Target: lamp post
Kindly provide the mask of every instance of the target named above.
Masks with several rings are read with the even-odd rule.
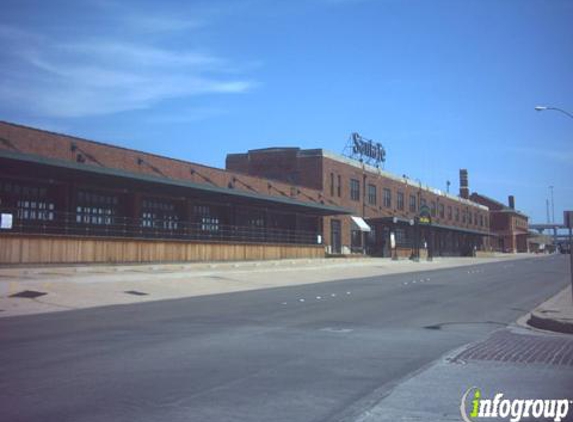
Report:
[[[544,111],[549,110],[558,111],[564,114],[573,119],[573,114],[569,112],[562,109],[556,107],[546,106],[536,106],[535,109],[537,111]]]

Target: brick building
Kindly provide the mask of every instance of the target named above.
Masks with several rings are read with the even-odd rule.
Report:
[[[471,193],[470,200],[488,207],[490,215],[490,229],[495,236],[492,239],[492,247],[497,250],[510,253],[523,252],[528,252],[528,236],[529,232],[528,221],[528,217],[521,212],[515,209],[515,200],[513,196],[509,196],[507,205],[479,193]]]
[[[322,217],[329,215],[341,215],[351,212],[324,199],[322,193],[315,189],[215,168],[0,121],[0,212],[2,216],[0,232],[0,263],[15,263],[163,261],[284,258],[324,256],[322,233]]]
[[[354,214],[343,216],[329,216],[323,219],[323,232],[328,252],[335,254],[365,251],[374,256],[388,256],[395,251],[391,247],[394,241],[397,255],[406,256],[416,255],[419,248],[433,255],[471,255],[476,250],[489,249],[490,219],[487,206],[469,200],[467,184],[462,181],[460,197],[448,194],[406,177],[399,177],[375,167],[322,149],[270,148],[227,155],[226,168],[239,173],[276,180],[319,191],[322,199],[330,205],[351,209]],[[419,218],[421,210],[429,210],[431,225],[422,225]]]

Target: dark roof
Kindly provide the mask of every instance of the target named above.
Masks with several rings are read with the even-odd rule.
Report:
[[[306,202],[284,197],[267,195],[245,191],[226,188],[157,176],[146,174],[139,174],[119,169],[91,166],[75,162],[46,157],[30,154],[26,154],[4,150],[0,150],[0,158],[4,158],[18,161],[74,170],[77,171],[118,177],[141,181],[188,188],[205,192],[214,193],[234,197],[247,198],[315,210],[324,215],[351,214],[353,211],[340,207],[314,203]]]
[[[485,195],[475,192],[474,191],[470,197],[474,195],[480,197],[497,205],[502,209],[498,210],[491,210],[489,211],[498,212],[508,212],[517,214],[522,216],[526,218],[530,218],[527,215],[520,211],[512,208],[503,203],[499,202],[499,201]]]

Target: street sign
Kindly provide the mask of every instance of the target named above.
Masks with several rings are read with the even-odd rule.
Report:
[[[564,223],[565,227],[569,228],[569,229],[573,228],[573,211],[564,211]]]

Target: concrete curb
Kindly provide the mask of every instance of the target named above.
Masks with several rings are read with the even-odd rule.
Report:
[[[527,321],[527,325],[534,328],[554,332],[568,334],[573,334],[573,306],[571,302],[571,288],[569,286],[533,310],[529,315]]]
[[[570,322],[551,318],[534,311],[530,315],[527,324],[535,328],[560,333],[569,334],[573,334],[573,322]]]

